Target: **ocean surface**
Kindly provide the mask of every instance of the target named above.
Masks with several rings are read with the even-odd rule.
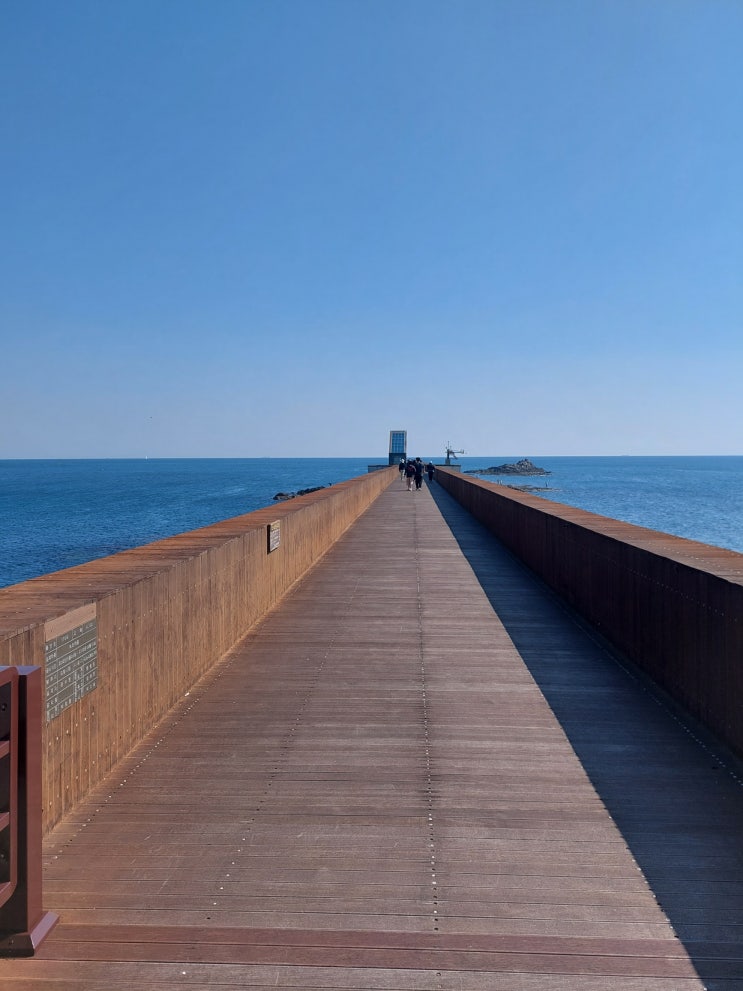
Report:
[[[366,473],[368,465],[386,460],[378,455],[366,458],[275,459],[0,460],[0,587],[8,585],[274,504],[274,494],[332,484]],[[501,483],[532,484],[538,496],[668,533],[743,552],[743,456],[653,457],[532,457],[532,461],[552,474],[541,477],[501,478]],[[520,455],[460,458],[458,462],[465,471],[519,460]]]

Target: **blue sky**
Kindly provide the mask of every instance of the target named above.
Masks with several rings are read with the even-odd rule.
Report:
[[[384,456],[390,428],[407,428],[411,450],[441,454],[447,441],[473,455],[743,454],[743,207],[743,4],[738,0],[158,0],[3,0],[0,10],[0,354],[0,457]]]

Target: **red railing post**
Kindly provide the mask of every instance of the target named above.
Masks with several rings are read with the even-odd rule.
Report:
[[[8,888],[0,906],[0,956],[31,956],[59,919],[54,913],[44,911],[42,905],[42,764],[41,756],[42,726],[42,669],[38,667],[19,667],[14,669],[0,668],[0,672],[17,671],[17,725],[11,716],[4,720],[4,712],[0,711],[0,732],[7,733],[12,764],[17,762],[17,782],[15,788],[15,801],[9,797],[8,821],[14,823],[12,843],[16,849],[9,851],[9,862],[15,861],[16,884]]]
[[[0,907],[9,900],[16,888],[17,883],[18,781],[18,751],[19,681],[16,667],[0,668]]]

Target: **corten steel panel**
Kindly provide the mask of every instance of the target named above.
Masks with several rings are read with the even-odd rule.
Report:
[[[548,704],[426,487],[414,493],[394,484],[291,592],[112,774],[103,788],[56,827],[46,842],[46,891],[63,920],[34,960],[5,972],[8,980],[32,982],[35,991],[71,983],[79,991],[189,987],[382,988],[586,991],[700,991],[702,982]],[[523,619],[540,651],[557,653],[573,663],[583,648],[530,603]],[[505,572],[498,582],[517,611],[524,609],[525,593]],[[594,731],[607,714],[589,699],[576,702]]]
[[[644,669],[656,682],[739,754],[743,755],[743,583],[743,555],[602,517],[543,499],[443,471],[438,482],[530,568],[631,660]]]

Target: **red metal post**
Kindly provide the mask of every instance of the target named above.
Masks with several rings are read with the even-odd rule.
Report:
[[[17,883],[18,780],[18,718],[19,702],[18,671],[12,667],[0,668],[0,907],[7,902],[15,890]]]
[[[44,912],[42,905],[42,762],[41,758],[42,724],[42,669],[38,667],[18,667],[18,721],[16,737],[17,757],[17,801],[16,864],[17,882],[11,895],[0,908],[0,956],[31,956],[58,920],[58,916],[50,912]],[[11,739],[10,744],[12,749],[15,742]]]

